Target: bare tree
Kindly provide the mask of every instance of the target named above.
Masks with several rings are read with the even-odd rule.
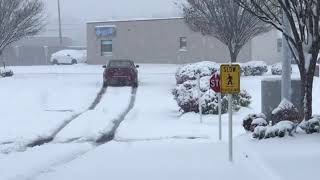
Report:
[[[300,101],[304,103],[304,116],[307,121],[312,118],[312,93],[314,76],[317,58],[320,47],[320,0],[237,0],[240,6],[241,6],[263,21],[271,25],[275,28],[283,33],[298,65],[301,79],[301,90],[302,96]],[[282,22],[282,16],[286,15],[290,25],[290,32],[286,31]]]
[[[17,41],[27,36],[31,36],[37,34],[42,29],[44,20],[43,15],[44,5],[41,0],[0,0],[0,57],[3,51],[6,47],[12,43]]]
[[[236,62],[239,53],[245,44],[253,38],[258,35],[266,32],[270,30],[270,26],[265,23],[258,18],[242,8],[233,0],[187,0],[188,3],[183,5],[183,10],[186,23],[190,26],[192,30],[201,32],[203,35],[207,35],[212,36],[216,38],[228,47],[230,54],[231,62]]]

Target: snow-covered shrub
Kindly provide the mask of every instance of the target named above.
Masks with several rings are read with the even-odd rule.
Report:
[[[173,89],[172,93],[174,96],[174,98],[177,102],[179,107],[185,112],[198,112],[198,94],[195,87],[196,87],[196,85],[194,81],[187,81],[182,84],[178,85],[175,89]]]
[[[272,111],[271,119],[273,123],[277,123],[281,121],[290,121],[297,124],[302,121],[301,115],[296,107],[289,101],[285,99],[283,100],[282,100],[278,107]]]
[[[244,128],[246,131],[250,131],[253,132],[256,127],[259,126],[267,126],[268,122],[267,124],[266,116],[262,113],[258,114],[250,114],[246,116],[243,120],[243,123],[242,124]]]
[[[268,72],[268,67],[266,63],[262,61],[249,61],[249,62],[241,64],[241,73],[245,76],[260,76],[267,72]]]
[[[203,114],[218,114],[218,94],[213,91],[209,90],[203,94],[202,98],[202,102],[201,107],[202,105],[202,110]],[[227,96],[222,96],[221,101],[221,110],[222,114],[226,113],[228,110],[228,100]]]
[[[200,77],[209,76],[218,71],[219,69],[218,65],[216,63],[208,61],[205,61],[201,62],[190,64],[185,65],[177,69],[175,77],[176,77],[176,82],[177,84],[181,84],[188,80],[196,80],[197,76],[197,74],[200,74]]]
[[[12,70],[5,68],[6,69],[2,68],[0,70],[0,77],[9,77],[14,75],[12,74],[14,74]]]
[[[197,80],[188,80],[181,84],[178,84],[176,88],[173,89],[172,93],[174,96],[174,98],[177,102],[179,107],[185,112],[199,112],[198,105],[198,101]],[[200,86],[201,100],[202,114],[218,114],[218,94],[214,92],[210,89],[210,85],[209,82],[210,76],[205,76],[200,79]],[[238,111],[242,107],[248,107],[251,102],[251,97],[247,91],[242,90],[239,94],[233,96],[233,110]],[[228,109],[228,103],[227,96],[222,95],[221,100],[222,98],[222,113],[226,113]]]
[[[264,139],[276,137],[283,137],[287,135],[292,136],[297,126],[296,125],[296,124],[290,121],[282,121],[273,126],[257,126],[254,130],[252,137],[258,139]]]
[[[271,67],[271,71],[272,75],[281,75],[282,73],[282,64],[280,63],[275,63],[277,64],[273,64]],[[292,66],[291,68],[291,73],[292,71]]]
[[[245,90],[241,90],[243,91],[240,91],[239,95],[237,95],[233,96],[233,102],[234,100],[235,104],[239,104],[239,106],[243,107],[247,107],[251,104],[251,100],[252,98],[250,94]]]
[[[307,121],[302,121],[299,126],[302,130],[303,130],[308,134],[317,133],[315,132],[320,132],[320,117],[318,116],[316,116],[311,119]]]

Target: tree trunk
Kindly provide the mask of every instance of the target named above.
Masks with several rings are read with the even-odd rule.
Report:
[[[236,53],[232,53],[230,54],[231,56],[231,62],[233,63],[237,62],[237,55],[234,54]]]
[[[308,73],[306,81],[305,94],[305,113],[304,111],[305,116],[305,120],[310,120],[312,117],[312,96],[313,82],[314,76],[313,78],[313,73]]]
[[[231,60],[232,63],[236,63],[237,62],[237,58],[239,53],[239,51],[240,50],[236,49],[234,51],[232,47],[229,47],[229,51]]]
[[[303,71],[299,66],[300,70],[300,84],[301,82],[300,86],[301,96],[299,98],[301,99],[299,100],[301,105],[303,106],[303,110],[302,119],[305,118],[306,112],[305,114],[306,110],[306,102],[305,104],[306,100],[305,102],[306,97],[305,99],[306,95],[306,76],[304,68]]]

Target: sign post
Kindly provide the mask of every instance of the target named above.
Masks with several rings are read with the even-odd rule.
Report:
[[[232,117],[232,109],[233,111],[232,105],[232,94],[236,94],[240,92],[240,66],[238,65],[228,64],[224,64],[220,66],[221,78],[221,93],[229,94],[228,95],[228,101],[229,121],[229,148],[229,161],[232,162],[233,160],[233,141],[232,143],[233,138]]]
[[[217,93],[218,93],[218,105],[219,121],[219,139],[221,142],[222,138],[222,128],[221,111],[221,91],[220,76],[219,74],[215,74],[211,77],[210,81],[210,85],[211,89]]]

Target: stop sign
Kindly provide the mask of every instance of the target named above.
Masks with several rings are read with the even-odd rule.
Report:
[[[222,92],[221,91],[220,82],[220,76],[219,74],[215,74],[211,77],[210,82],[210,86],[212,90],[218,93]]]

